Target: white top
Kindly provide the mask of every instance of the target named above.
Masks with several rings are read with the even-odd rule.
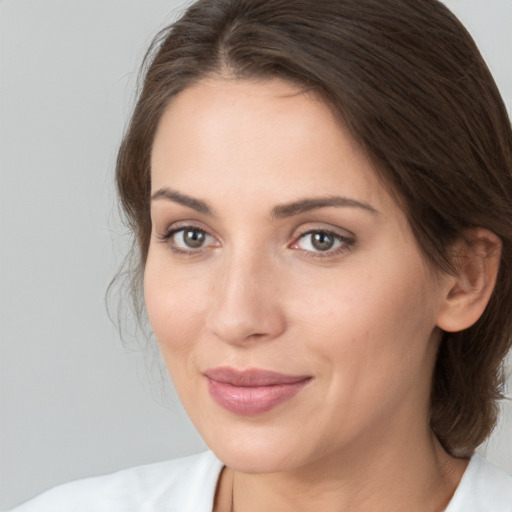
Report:
[[[108,475],[78,480],[52,489],[16,508],[12,512],[211,512],[218,478],[223,466],[211,451],[189,457],[136,467]],[[512,512],[512,477],[476,454],[471,459],[453,498],[445,512]]]

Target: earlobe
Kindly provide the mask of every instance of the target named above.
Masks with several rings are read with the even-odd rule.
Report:
[[[457,274],[447,279],[441,306],[437,320],[437,326],[441,329],[448,332],[458,332],[470,327],[478,320],[483,313],[489,301],[496,282],[501,256],[502,241],[495,233],[483,228],[476,228],[466,232],[465,237],[455,244],[453,254]]]

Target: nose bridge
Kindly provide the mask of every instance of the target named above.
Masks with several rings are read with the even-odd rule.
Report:
[[[273,265],[272,259],[258,251],[242,250],[232,252],[224,258],[219,273],[219,278],[216,282],[213,300],[208,317],[208,327],[216,336],[229,343],[238,343],[253,339],[272,338],[280,334],[284,326],[284,321],[274,288],[275,284]]]

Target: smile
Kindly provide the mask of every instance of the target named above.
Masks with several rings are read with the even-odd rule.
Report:
[[[231,413],[247,416],[261,414],[270,410],[296,395],[305,387],[312,377],[308,376],[297,376],[281,374],[265,370],[255,369],[240,371],[225,367],[209,369],[204,374],[207,380],[210,394],[216,403]]]

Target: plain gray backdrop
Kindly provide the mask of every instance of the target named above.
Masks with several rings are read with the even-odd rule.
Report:
[[[158,365],[149,366],[143,353],[125,349],[107,315],[104,300],[105,289],[121,261],[126,242],[116,214],[112,176],[117,146],[133,102],[138,66],[153,35],[177,16],[185,2],[165,0],[4,0],[0,2],[0,453],[0,510],[5,510],[58,483],[203,450],[204,446],[170,389],[164,401]],[[512,0],[448,0],[448,4],[472,32],[490,66],[511,113],[512,92]],[[512,406],[505,402],[500,425],[486,448],[488,458],[512,472]]]

